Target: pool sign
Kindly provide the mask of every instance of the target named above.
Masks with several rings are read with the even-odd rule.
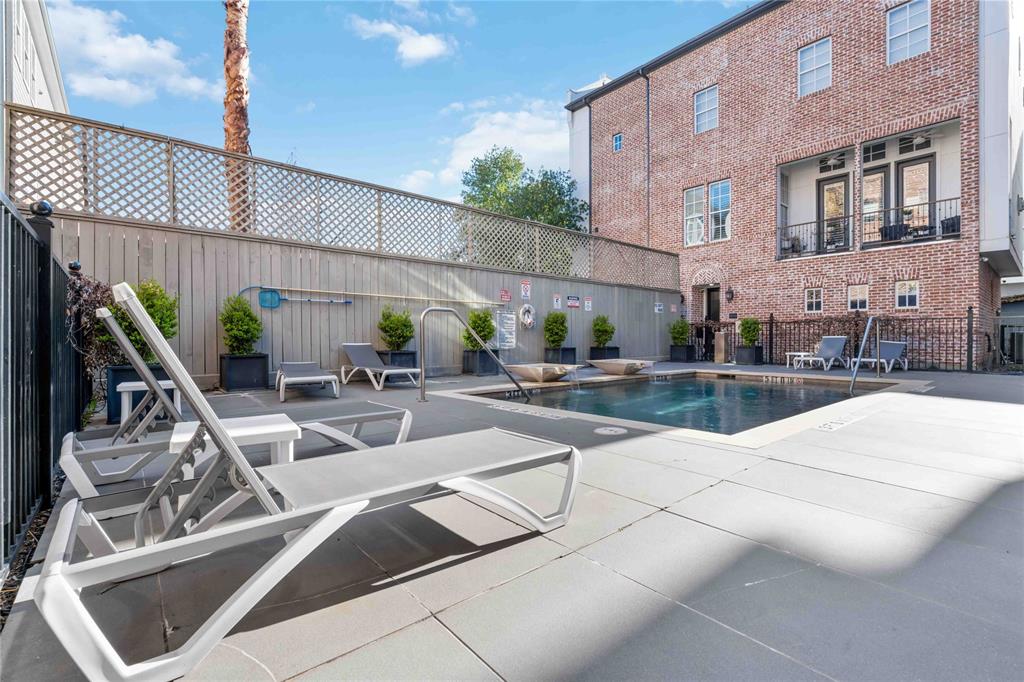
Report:
[[[521,295],[521,300],[525,301],[529,301],[531,296],[531,283],[529,279],[525,279],[520,281]]]
[[[676,313],[677,311],[677,305],[675,304],[670,304],[670,312],[672,313]]]
[[[664,304],[659,302],[654,304],[654,312],[657,314],[662,314],[664,311]]]
[[[592,311],[592,297],[587,295],[584,299],[584,311]]]
[[[500,301],[504,303],[511,302],[512,296],[510,290],[505,288],[500,288]]]
[[[567,308],[580,308],[580,297],[575,295],[567,295]]]
[[[498,348],[502,350],[510,350],[516,348],[516,314],[513,312],[497,312],[497,334]]]
[[[552,300],[552,305],[553,309],[557,310],[561,309],[562,305],[562,300],[560,294],[554,294]]]

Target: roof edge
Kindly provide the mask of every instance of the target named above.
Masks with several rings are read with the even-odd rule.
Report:
[[[566,104],[565,108],[570,111],[575,111],[590,104],[594,100],[638,78],[644,77],[653,70],[753,20],[774,9],[786,4],[789,0],[761,0],[761,1],[721,23],[667,51],[633,70],[614,79],[605,85]]]

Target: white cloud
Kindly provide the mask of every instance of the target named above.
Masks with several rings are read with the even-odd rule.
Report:
[[[422,22],[429,22],[434,16],[425,9],[419,0],[394,0],[394,4],[399,11],[395,13],[407,20]]]
[[[364,40],[385,37],[395,41],[397,56],[403,66],[415,66],[430,60],[452,55],[458,45],[453,37],[430,33],[421,34],[410,26],[383,20],[369,20],[357,15],[350,15],[349,20],[351,26],[358,36]]]
[[[399,187],[413,193],[425,193],[435,179],[435,174],[429,170],[419,169],[402,176],[399,181]]]
[[[449,20],[459,22],[468,27],[473,27],[476,23],[476,17],[474,12],[469,6],[459,5],[453,2],[449,2],[447,8],[446,16]]]
[[[312,100],[310,100],[298,105],[295,109],[296,113],[310,113],[314,111],[316,107],[316,102]]]
[[[454,101],[443,107],[439,111],[439,115],[446,115],[454,113],[458,113],[464,111],[466,107],[465,103],[458,101]]]
[[[471,109],[478,110],[492,107],[496,102],[495,97],[487,97],[474,100],[469,102],[467,106]]]
[[[160,92],[196,99],[220,100],[223,96],[223,83],[195,75],[186,61],[181,57],[178,45],[164,38],[150,39],[136,33],[126,33],[124,28],[127,18],[121,12],[77,5],[71,0],[50,0],[48,9],[60,58],[68,76],[68,81],[74,94],[130,106],[155,99]]]

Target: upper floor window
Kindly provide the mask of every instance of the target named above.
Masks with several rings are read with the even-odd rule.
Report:
[[[888,65],[925,53],[930,49],[930,0],[912,0],[887,11],[887,45]]]
[[[695,120],[695,132],[699,133],[718,127],[718,86],[715,85],[696,93],[694,102]]]
[[[731,207],[731,180],[725,180],[709,184],[710,218],[711,222],[710,241],[717,241],[729,239],[731,235],[731,223],[730,219]]]
[[[802,97],[811,93],[827,88],[831,85],[831,38],[826,38],[798,50],[798,95]]]
[[[927,149],[931,147],[931,139],[926,135],[917,135],[915,136],[904,136],[899,138],[898,143],[899,154],[906,154],[921,150]]]
[[[684,190],[684,245],[689,246],[703,243],[704,239],[704,186]]]
[[[898,309],[915,309],[919,307],[919,285],[918,281],[897,281],[895,289],[895,307]]]
[[[823,290],[820,288],[809,288],[805,290],[805,312],[810,313],[818,313],[822,312],[823,302]]]
[[[886,153],[886,146],[885,142],[866,144],[863,148],[863,162],[872,162],[885,159]]]
[[[614,152],[618,152],[622,150],[623,137],[622,133],[617,133],[612,136],[612,144]]]
[[[824,157],[820,158],[818,163],[819,167],[819,173],[824,173],[837,171],[845,168],[846,155],[844,151]]]

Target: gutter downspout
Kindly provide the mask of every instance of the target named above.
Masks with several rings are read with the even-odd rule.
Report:
[[[646,181],[646,246],[651,247],[651,138],[651,89],[649,76],[641,69],[637,72],[645,79],[646,93],[646,157],[645,161]]]

